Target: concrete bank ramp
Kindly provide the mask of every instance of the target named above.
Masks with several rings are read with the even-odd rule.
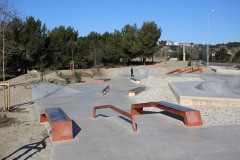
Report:
[[[231,66],[211,66],[211,68],[213,71],[218,73],[221,74],[230,75],[228,74],[240,75],[240,71],[238,70],[233,69]]]
[[[240,76],[231,76],[233,77],[228,77],[226,80],[226,81],[230,87],[235,93],[240,94]]]
[[[240,94],[240,92],[236,90],[232,89],[229,83],[225,81],[220,81],[218,82],[204,82],[196,86],[195,88],[199,90],[213,93],[226,94]]]
[[[215,74],[217,75],[212,75],[212,76],[219,81],[216,82],[221,82],[221,80],[223,84],[221,85],[226,85],[222,87],[225,89],[226,89],[227,93],[229,89],[231,91],[235,94],[240,94],[240,75],[227,75]],[[208,77],[211,75],[207,75]]]
[[[183,74],[177,76],[190,77],[198,77],[206,81],[194,87],[194,88],[199,90],[213,93],[224,94],[233,94],[240,95],[240,76],[238,75],[231,75],[213,74]]]
[[[33,100],[35,101],[51,96],[58,96],[68,94],[72,94],[81,92],[81,91],[73,89],[68,87],[62,86],[56,84],[50,83],[36,83],[32,84],[32,90]]]
[[[132,67],[133,69],[133,71],[134,77],[142,79],[146,78],[150,75],[156,74],[156,72],[154,68],[147,68],[139,66]],[[124,67],[120,68],[117,68],[116,71],[116,77],[131,77],[131,67]]]

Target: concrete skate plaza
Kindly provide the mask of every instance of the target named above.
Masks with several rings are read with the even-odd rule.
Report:
[[[130,75],[122,74],[126,72],[119,71],[116,77],[104,83],[94,83],[88,82],[81,84],[77,84],[65,86],[60,86],[55,84],[47,83],[34,84],[32,87],[35,104],[38,114],[44,108],[60,107],[73,121],[73,132],[74,136],[73,140],[60,141],[52,143],[51,160],[100,159],[134,159],[138,160],[149,159],[153,160],[158,159],[167,159],[204,160],[202,159],[235,160],[240,158],[240,147],[239,143],[240,135],[240,125],[215,125],[196,127],[186,127],[178,117],[170,116],[163,112],[157,113],[150,113],[136,117],[137,129],[136,133],[132,132],[131,125],[128,119],[109,109],[97,110],[97,117],[93,119],[93,107],[97,106],[110,104],[130,113],[130,104],[137,103],[134,97],[128,97],[128,91],[143,85],[135,83],[130,80]],[[135,69],[134,75],[139,79],[146,78],[150,74],[157,74],[151,70],[145,71]],[[216,78],[215,75],[201,75],[206,81],[210,81]],[[207,86],[199,86],[199,82],[193,85],[200,92],[209,92],[200,90]],[[110,89],[106,95],[102,96],[102,91],[108,84]],[[198,74],[190,76],[200,76]],[[239,94],[232,95],[238,97]],[[236,91],[238,93],[237,87],[235,87]]]

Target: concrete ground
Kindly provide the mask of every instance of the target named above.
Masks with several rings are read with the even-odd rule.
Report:
[[[82,84],[72,85],[64,87],[48,83],[34,84],[32,89],[36,107],[39,115],[40,110],[44,108],[59,107],[73,120],[74,134],[74,139],[65,141],[53,142],[52,147],[51,160],[76,160],[80,159],[82,160],[97,159],[101,160],[108,159],[156,160],[155,159],[177,160],[181,159],[188,160],[216,159],[221,160],[237,160],[240,156],[240,125],[212,126],[190,127],[185,126],[179,117],[168,116],[165,112],[157,113],[150,113],[140,116],[136,116],[137,130],[136,134],[132,132],[131,124],[129,120],[115,112],[109,109],[97,110],[97,117],[93,119],[93,107],[96,106],[110,104],[120,108],[130,113],[130,105],[136,102],[134,97],[128,97],[128,90],[132,89],[140,85],[130,81],[129,77],[127,76],[114,78],[110,81],[103,83],[93,83],[87,82]],[[108,84],[111,90],[104,96],[100,93]]]

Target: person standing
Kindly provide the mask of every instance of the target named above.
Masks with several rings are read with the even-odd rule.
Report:
[[[134,77],[133,70],[132,66],[131,69],[131,77]]]

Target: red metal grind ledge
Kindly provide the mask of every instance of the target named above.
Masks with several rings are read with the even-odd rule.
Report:
[[[125,116],[130,119],[131,119],[133,133],[137,131],[136,124],[134,116],[137,115],[141,115],[143,111],[143,108],[148,107],[155,107],[173,114],[183,117],[184,124],[190,127],[191,126],[199,126],[203,125],[201,116],[200,111],[193,109],[170,103],[163,101],[159,102],[150,102],[146,103],[132,104],[131,107],[131,114],[128,113],[118,108],[111,105],[107,105],[94,107],[93,113],[93,117],[96,118],[96,110],[99,109],[109,108]]]
[[[133,116],[142,114],[143,108],[148,107],[155,107],[173,114],[183,117],[184,123],[185,125],[190,126],[198,126],[203,125],[201,116],[200,111],[193,109],[185,107],[171,103],[163,101],[159,101],[161,102],[150,102],[146,103],[132,104],[131,109],[131,115]]]
[[[52,130],[52,140],[53,142],[56,141],[66,140],[73,139],[73,135],[72,120],[70,120],[68,116],[65,114],[61,108],[47,108],[43,110],[42,111],[40,117],[40,123],[49,122]]]
[[[114,106],[110,105],[105,105],[101,106],[98,106],[94,107],[93,113],[93,117],[96,118],[96,110],[99,109],[103,109],[108,108],[113,110],[123,115],[124,116],[125,116],[130,119],[131,119],[132,127],[133,132],[136,132],[136,127],[135,120],[134,116],[133,116],[130,114]]]

